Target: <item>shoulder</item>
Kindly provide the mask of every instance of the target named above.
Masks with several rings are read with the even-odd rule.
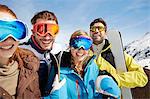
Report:
[[[58,60],[60,56],[61,58],[60,57],[61,61],[61,67],[71,67],[71,53],[69,52],[63,51],[61,56],[61,52],[59,53],[58,58]]]
[[[130,62],[134,60],[132,56],[126,53],[126,51],[124,51],[124,54],[126,62],[130,63]]]
[[[32,70],[37,71],[39,67],[40,62],[38,58],[37,58],[33,52],[27,49],[22,48],[18,48],[18,55],[17,56],[21,58],[24,62],[23,66],[24,64],[24,67],[30,68],[28,69],[34,69]]]
[[[33,52],[28,49],[24,48],[18,48],[20,54],[22,55],[29,56],[33,56],[33,57],[37,58]]]

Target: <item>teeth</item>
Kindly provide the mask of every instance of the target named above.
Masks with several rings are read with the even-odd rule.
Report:
[[[48,44],[52,41],[43,41],[43,43]]]
[[[82,54],[78,53],[77,54],[78,56],[82,56],[84,54],[80,53]]]
[[[0,48],[3,49],[8,49],[12,48],[13,45],[9,46],[1,46]]]

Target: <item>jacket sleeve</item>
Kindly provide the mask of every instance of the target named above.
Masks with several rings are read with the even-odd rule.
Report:
[[[142,87],[146,85],[148,81],[148,79],[142,67],[136,63],[134,59],[129,55],[126,52],[125,55],[125,59],[128,72],[124,72],[116,71],[116,69],[108,62],[103,58],[101,56],[99,57],[98,58],[96,62],[97,62],[97,64],[101,70],[105,70],[111,74],[116,80],[119,86],[122,87],[133,88],[138,87]]]
[[[65,80],[65,82],[60,88],[55,90],[51,92],[48,96],[42,97],[42,99],[68,99],[67,91],[66,82]],[[62,76],[60,79],[62,81],[66,78],[62,79]],[[58,86],[59,86],[59,85],[58,84]]]
[[[40,98],[43,99],[59,99],[59,90],[57,90],[47,96]]]

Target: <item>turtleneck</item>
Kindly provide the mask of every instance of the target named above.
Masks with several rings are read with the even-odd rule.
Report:
[[[19,74],[18,65],[17,61],[13,61],[7,65],[4,65],[0,67],[0,87],[1,87],[6,90],[9,94],[13,96],[14,95],[16,94],[16,91],[18,79]]]
[[[105,44],[105,40],[104,39],[102,43],[97,45],[93,44],[93,47],[94,53],[97,57],[98,56],[102,50]]]

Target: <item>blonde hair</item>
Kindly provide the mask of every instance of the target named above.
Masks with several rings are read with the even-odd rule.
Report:
[[[15,18],[17,19],[17,17],[15,13],[9,8],[5,5],[0,4],[0,12],[6,12],[10,14]]]
[[[77,36],[83,36],[90,37],[87,32],[86,32],[82,30],[78,30],[74,32],[71,36],[71,38],[73,38]]]

